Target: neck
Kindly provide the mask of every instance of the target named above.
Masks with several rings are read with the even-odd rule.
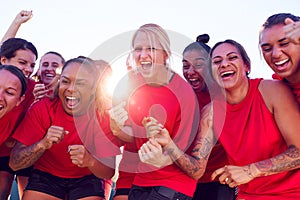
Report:
[[[159,73],[155,76],[150,78],[146,78],[146,80],[147,84],[155,86],[159,86],[168,84],[170,81],[174,73],[172,71],[165,67],[163,67]]]
[[[291,75],[285,78],[287,82],[293,84],[300,83],[300,69],[298,72],[294,73]]]
[[[226,97],[226,101],[230,104],[237,104],[241,102],[246,96],[248,92],[249,88],[249,80],[247,79],[245,79],[239,86],[227,89],[225,89]]]

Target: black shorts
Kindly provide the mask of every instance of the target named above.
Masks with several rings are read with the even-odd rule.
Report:
[[[133,185],[130,191],[129,195],[128,200],[157,200],[155,199],[164,200],[192,200],[192,198],[186,195],[169,188],[161,186],[149,187],[142,187],[134,185]]]
[[[197,186],[196,190],[194,194],[193,200],[208,200],[206,199],[213,200],[236,200],[237,198],[238,187],[232,188],[231,188],[226,184],[221,184],[221,183],[217,181],[217,182],[202,183],[198,183]]]
[[[32,169],[33,171],[33,166],[26,168],[15,171],[12,170],[9,166],[9,156],[4,156],[6,157],[0,157],[0,171],[4,171],[8,172],[13,175],[16,174],[18,176],[22,176],[29,177],[31,173]]]
[[[9,167],[9,156],[4,156],[6,157],[0,157],[0,171],[4,171],[8,172],[13,175],[16,173]]]
[[[33,170],[31,175],[29,179],[28,185],[26,186],[25,190],[32,190],[37,191],[51,195],[61,199],[65,199],[74,200],[86,197],[93,196],[98,196],[104,198],[104,180],[100,179],[93,175],[89,175],[79,178],[62,178],[52,175],[48,173],[37,170]]]
[[[128,197],[130,190],[130,188],[119,188],[115,190],[114,196],[127,195]]]

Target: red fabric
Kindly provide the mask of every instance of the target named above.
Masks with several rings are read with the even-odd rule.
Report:
[[[2,145],[3,143],[3,147],[0,147],[0,156],[9,156],[10,148],[8,148],[4,146],[5,145],[4,143],[12,134],[17,125],[19,124],[25,114],[27,110],[34,100],[33,91],[33,90],[35,83],[32,79],[28,79],[27,88],[25,92],[25,98],[21,103],[20,105],[13,108],[13,109],[0,119],[0,145]]]
[[[91,173],[88,168],[80,168],[73,164],[72,164],[68,150],[68,145],[83,144],[77,132],[84,132],[92,135],[97,139],[89,141],[89,137],[84,138],[87,143],[92,146],[88,147],[99,157],[107,157],[116,155],[115,149],[111,150],[112,144],[111,142],[107,147],[108,142],[100,143],[99,139],[104,137],[100,134],[98,136],[99,128],[98,120],[92,117],[93,108],[88,114],[78,117],[76,123],[74,123],[74,118],[66,113],[63,109],[61,101],[58,99],[51,100],[46,97],[33,105],[28,111],[24,119],[13,136],[16,140],[28,146],[29,146],[41,140],[45,135],[51,125],[60,126],[69,132],[60,143],[53,145],[50,149],[46,150],[42,156],[38,159],[34,165],[34,168],[47,172],[59,177],[68,178],[77,178]],[[98,145],[95,147],[92,145]]]
[[[12,134],[14,130],[20,121],[21,115],[23,112],[23,106],[19,105],[19,106],[14,107],[11,111],[5,114],[0,120],[0,145],[4,144],[4,143]],[[0,149],[0,157],[2,153]]]
[[[138,150],[134,143],[126,143],[124,146],[121,160],[119,164],[119,170],[118,168],[119,173],[118,178],[116,184],[116,189],[125,188],[126,188],[130,189],[132,185],[135,175],[137,171],[137,163],[139,163],[140,162],[139,157],[137,153]]]
[[[189,148],[196,135],[199,122],[199,114],[195,95],[190,85],[179,76],[176,73],[168,85],[157,87],[153,87],[145,84],[140,86],[131,96],[129,103],[129,113],[133,126],[135,135],[135,139],[138,149],[147,141],[144,129],[141,124],[142,119],[147,116],[153,116],[167,128],[174,142],[184,151]],[[193,196],[197,181],[191,178],[187,175],[179,168],[174,164],[165,167],[160,169],[139,162],[139,173],[137,173],[134,180],[134,184],[140,186],[165,186],[185,194],[189,196]]]
[[[218,123],[218,116],[223,115],[222,111],[224,111],[216,101],[214,105],[214,120],[215,130],[217,134],[221,129],[222,132],[219,138],[220,143],[222,144],[228,156],[229,163],[233,165],[241,166],[273,157],[283,152],[287,149],[287,145],[276,124],[273,114],[269,112],[261,95],[258,89],[261,79],[248,80],[250,84],[248,93],[245,99],[237,105],[227,104],[226,111],[226,118],[224,126],[222,131],[222,125]],[[256,178],[247,184],[239,186],[239,198],[252,199],[300,199],[300,170],[293,170],[291,171],[269,176]]]

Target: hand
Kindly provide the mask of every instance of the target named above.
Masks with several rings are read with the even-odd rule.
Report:
[[[31,19],[33,15],[32,12],[33,11],[29,11],[23,10],[15,17],[14,22],[15,22],[19,24],[25,23],[26,22],[30,19]]]
[[[158,122],[155,118],[151,117],[144,117],[142,121],[142,125],[144,126],[146,130],[146,134],[147,138],[152,138],[162,130],[163,126],[163,125],[158,123]]]
[[[44,84],[36,84],[33,90],[33,94],[35,99],[35,102],[40,100],[47,94],[48,90],[47,91]]]
[[[110,127],[113,133],[119,132],[124,126],[125,122],[128,118],[128,113],[125,109],[126,102],[121,102],[121,103],[117,105],[109,110],[110,120]]]
[[[64,136],[70,132],[67,131],[63,129],[65,128],[57,126],[56,126],[52,126],[48,129],[47,133],[44,138],[40,141],[41,145],[46,149],[50,149],[54,143],[55,144],[56,144],[63,140]]]
[[[285,20],[285,24],[286,24],[283,29],[284,29],[285,34],[288,39],[292,42],[296,44],[300,44],[300,21],[294,22],[292,19],[288,18],[286,19]]]
[[[148,141],[142,145],[138,152],[140,160],[144,163],[146,163],[154,166],[159,168],[165,166],[172,164],[172,161],[170,157],[166,155],[164,155],[162,149],[161,145],[157,143],[154,139],[149,139],[149,141]]]
[[[214,180],[218,175],[220,183],[224,184],[228,184],[232,188],[239,185],[247,183],[254,179],[255,177],[250,168],[253,165],[241,166],[236,166],[228,165],[230,166],[225,166],[214,171],[212,175],[212,180]]]
[[[83,145],[69,145],[68,147],[68,151],[73,164],[77,165],[79,167],[88,167],[92,165],[93,165],[95,158],[93,158],[89,152],[86,149]]]

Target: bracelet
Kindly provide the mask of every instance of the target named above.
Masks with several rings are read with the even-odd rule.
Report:
[[[247,169],[244,168],[243,171],[247,173],[247,174],[250,178],[254,178],[253,174],[251,172],[250,167],[250,163],[247,167]]]

